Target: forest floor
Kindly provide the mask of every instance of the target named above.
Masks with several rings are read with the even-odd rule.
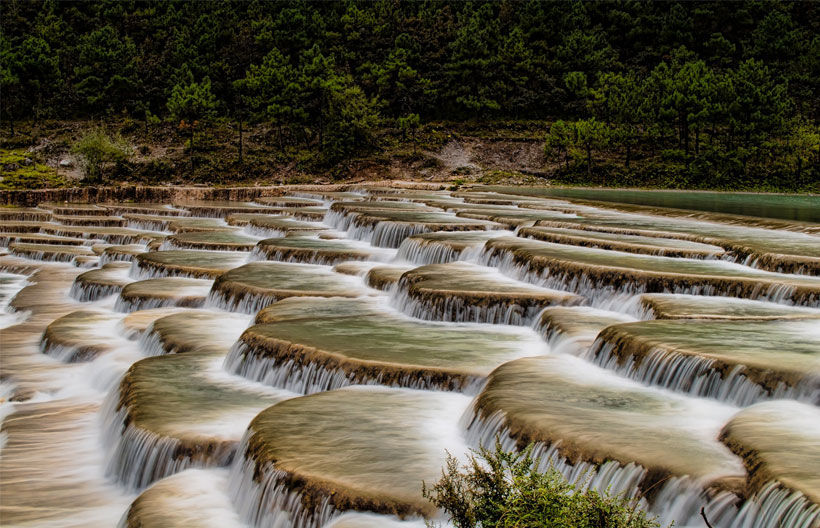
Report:
[[[120,134],[134,147],[131,162],[116,168],[112,167],[105,183],[195,185],[254,185],[355,182],[391,179],[464,183],[470,182],[524,184],[548,184],[550,166],[543,153],[543,139],[546,125],[542,123],[517,123],[476,128],[461,124],[439,123],[428,124],[418,133],[415,141],[392,130],[381,130],[376,138],[378,146],[351,160],[331,165],[324,164],[316,147],[288,146],[283,152],[278,146],[276,131],[263,126],[245,126],[241,163],[239,157],[239,140],[236,122],[221,122],[197,133],[194,169],[186,140],[167,124],[146,129],[139,121],[108,121],[104,127],[111,133]],[[85,131],[98,124],[90,121],[44,121],[18,124],[13,136],[6,128],[0,135],[0,190],[46,188],[85,185],[80,161],[72,152],[72,147]]]
[[[168,122],[149,127],[143,122],[125,118],[108,120],[102,125],[108,133],[122,135],[133,148],[133,156],[129,162],[108,168],[104,181],[85,181],[79,159],[72,152],[73,145],[92,127],[101,126],[99,121],[45,121],[16,124],[13,136],[6,127],[0,133],[0,191],[102,185],[188,185],[221,187],[253,185],[351,183],[385,180],[406,180],[447,183],[456,186],[471,183],[518,185],[602,186],[607,187],[698,189],[819,192],[820,184],[800,189],[781,189],[775,183],[764,187],[740,185],[718,188],[708,184],[693,185],[678,166],[665,161],[660,163],[647,152],[633,152],[633,171],[626,171],[617,153],[595,151],[592,175],[588,175],[583,160],[566,165],[544,155],[544,141],[549,123],[542,121],[440,122],[425,123],[413,138],[391,128],[380,129],[375,135],[373,147],[352,159],[328,165],[316,146],[290,141],[284,150],[280,148],[276,129],[262,125],[244,125],[241,162],[237,122],[224,120],[197,131],[194,165],[186,139]]]

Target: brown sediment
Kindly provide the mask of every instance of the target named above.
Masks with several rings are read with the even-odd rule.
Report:
[[[430,367],[423,367],[386,362],[359,359],[288,341],[260,333],[265,327],[277,323],[263,323],[245,331],[239,340],[248,348],[246,354],[255,356],[259,359],[271,359],[277,364],[291,364],[302,367],[310,367],[331,372],[341,372],[353,384],[373,382],[388,386],[436,388],[442,390],[459,391],[476,381],[476,377],[453,369]]]

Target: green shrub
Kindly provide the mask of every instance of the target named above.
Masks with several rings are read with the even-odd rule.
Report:
[[[102,128],[96,128],[87,132],[74,146],[72,151],[79,156],[83,170],[87,179],[91,181],[102,181],[105,169],[111,165],[126,162],[133,156],[133,149],[121,135],[109,136]]]
[[[429,489],[425,483],[422,494],[436,506],[445,511],[456,528],[656,528],[660,525],[653,519],[648,519],[643,511],[636,509],[634,501],[579,489],[565,480],[557,471],[540,472],[529,448],[520,453],[504,451],[498,442],[494,451],[483,448],[470,457],[467,463],[461,467],[455,458],[449,455],[440,480]]]

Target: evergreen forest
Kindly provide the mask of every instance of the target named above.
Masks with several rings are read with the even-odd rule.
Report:
[[[102,0],[76,2],[5,0],[2,4],[2,34],[0,40],[3,135],[14,137],[16,125],[54,120],[128,121],[143,129],[168,123],[192,153],[215,125],[232,122],[241,142],[243,128],[265,125],[267,142],[285,157],[309,156],[315,165],[329,167],[385,149],[385,136],[400,138],[414,151],[430,140],[431,125],[522,128],[537,136],[557,181],[702,188],[815,189],[820,177],[820,2],[691,2],[405,1],[164,1]]]

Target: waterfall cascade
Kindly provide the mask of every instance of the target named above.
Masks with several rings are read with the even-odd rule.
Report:
[[[23,275],[0,274],[0,416],[3,420],[0,468],[0,519],[11,526],[252,526],[257,528],[383,526],[416,528],[426,521],[447,521],[420,492],[440,477],[447,451],[463,462],[471,449],[500,442],[507,451],[532,446],[541,471],[555,470],[580,488],[625,497],[664,525],[703,528],[702,508],[715,528],[815,528],[820,526],[820,430],[816,427],[820,393],[820,234],[805,223],[546,197],[546,189],[500,188],[445,190],[438,183],[409,188],[384,184],[212,191],[124,190],[101,193],[139,201],[107,204],[63,203],[59,194],[40,193],[55,202],[0,210],[0,269]]]

